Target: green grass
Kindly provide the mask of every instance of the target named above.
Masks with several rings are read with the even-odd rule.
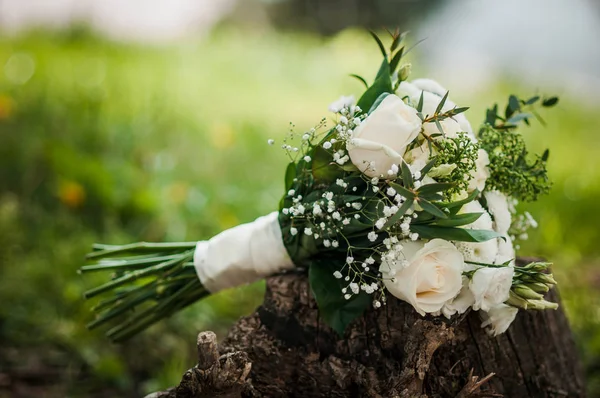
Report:
[[[15,39],[0,39],[0,67],[15,55],[35,61],[35,74],[24,84],[17,84],[0,71],[0,339],[46,366],[64,369],[58,382],[72,396],[137,395],[175,384],[184,370],[193,364],[195,332],[210,328],[222,334],[238,316],[249,313],[261,302],[262,284],[224,292],[194,306],[122,346],[109,345],[100,332],[88,332],[84,326],[90,319],[89,305],[81,300],[83,291],[104,279],[104,275],[82,277],[75,273],[92,241],[123,243],[135,240],[193,240],[207,238],[223,229],[274,210],[282,193],[285,155],[279,148],[266,145],[267,138],[282,139],[292,121],[298,130],[308,129],[326,115],[327,105],[341,94],[359,93],[362,87],[347,75],[355,72],[371,78],[379,62],[377,47],[361,32],[347,32],[327,41],[308,36],[222,29],[206,40],[156,48],[111,43],[84,35],[33,34]],[[528,207],[541,224],[523,246],[522,255],[541,255],[554,261],[566,308],[587,365],[591,392],[600,392],[600,296],[597,291],[600,277],[594,266],[600,262],[600,217],[597,200],[600,194],[599,135],[592,118],[600,107],[576,98],[562,98],[558,107],[545,113],[548,128],[537,124],[527,130],[527,140],[535,150],[551,147],[550,173],[556,184],[551,195]],[[503,100],[512,92],[526,96],[536,90],[500,81],[481,98],[459,97],[462,105],[472,106],[467,115],[474,125],[481,121],[486,105]],[[16,367],[9,359],[2,359],[0,365]],[[417,61],[414,76],[420,76]],[[457,93],[461,87],[447,87]]]

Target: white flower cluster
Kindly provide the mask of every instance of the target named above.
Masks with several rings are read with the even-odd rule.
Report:
[[[525,228],[536,225],[529,213],[524,213],[513,226],[514,202],[504,194],[487,188],[489,156],[483,149],[472,150],[471,167],[461,169],[461,175],[470,180],[458,190],[447,193],[436,188],[453,185],[438,184],[453,172],[458,164],[442,164],[432,167],[432,160],[445,147],[434,144],[467,136],[466,145],[475,148],[476,139],[468,121],[462,113],[451,113],[455,106],[449,99],[440,105],[446,91],[432,80],[422,80],[411,83],[401,82],[398,95],[388,94],[369,115],[365,115],[351,97],[343,97],[329,107],[336,116],[335,125],[321,137],[315,128],[304,133],[298,147],[284,143],[284,149],[308,166],[300,165],[297,178],[306,178],[306,190],[301,183],[288,191],[282,213],[291,219],[290,234],[301,242],[309,241],[322,250],[346,255],[343,265],[333,272],[333,277],[340,282],[341,293],[347,301],[360,294],[373,295],[373,305],[376,309],[386,302],[385,291],[412,305],[419,314],[443,315],[448,318],[471,309],[480,311],[485,329],[494,335],[504,332],[515,317],[517,309],[507,304],[515,276],[513,241],[516,233],[523,239]],[[419,227],[446,214],[470,220],[458,225],[462,229],[489,232],[493,238],[469,240],[422,239]],[[316,173],[323,167],[331,167],[332,175],[345,177],[320,180]],[[450,203],[461,202],[453,213],[442,205],[444,200]],[[311,150],[321,145],[318,156]],[[358,244],[356,230],[363,234]],[[323,149],[331,156],[323,160]],[[420,102],[422,106],[417,112],[415,105]],[[318,195],[313,191],[315,183],[318,187]],[[438,116],[445,111],[449,116]]]
[[[398,220],[399,234],[385,237],[378,251],[381,260],[379,268],[382,281],[391,294],[411,304],[420,313],[442,314],[448,317],[471,308],[487,313],[484,324],[493,334],[504,333],[517,311],[503,303],[508,300],[514,272],[513,268],[502,264],[513,265],[514,251],[508,232],[511,224],[511,208],[508,198],[499,192],[489,191],[484,193],[487,209],[477,200],[467,203],[459,212],[481,214],[477,220],[464,228],[495,231],[503,235],[505,239],[494,239],[479,243],[454,242],[435,238],[427,243],[420,240],[418,234],[410,231],[411,223],[417,216],[414,205]],[[466,132],[472,140],[476,141],[469,123],[462,113],[437,124],[423,122],[415,108],[407,104],[398,96],[388,95],[368,117],[352,129],[343,129],[348,118],[343,118],[337,128],[341,138],[345,140],[348,154],[335,153],[333,161],[338,162],[342,155],[348,156],[354,165],[368,178],[374,193],[383,188],[388,203],[384,203],[380,217],[374,220],[375,229],[367,234],[369,242],[375,242],[406,199],[390,186],[385,187],[385,181],[397,178],[400,164],[405,161],[411,168],[415,188],[436,182],[433,176],[421,176],[421,170],[433,155],[425,141],[419,148],[410,147],[420,134],[435,135],[441,126],[444,134],[441,139],[455,136],[460,132]],[[434,113],[445,91],[439,84],[429,80],[421,80],[413,84],[401,83],[400,88],[414,105],[423,97],[422,114],[429,115]],[[485,190],[485,180],[489,177],[487,153],[481,148],[468,190]],[[351,103],[346,101],[342,107],[331,107],[346,114]],[[451,109],[455,105],[448,100],[442,110]],[[497,268],[475,264],[498,264]],[[355,289],[345,288],[355,294]],[[351,293],[345,293],[348,299]]]

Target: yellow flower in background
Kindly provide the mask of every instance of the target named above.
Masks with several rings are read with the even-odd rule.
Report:
[[[77,208],[81,206],[85,201],[86,194],[84,187],[80,184],[74,181],[63,181],[59,183],[58,192],[58,196],[61,202],[68,207],[73,208]]]
[[[14,110],[14,103],[12,99],[10,97],[6,95],[0,94],[0,120],[7,119],[11,116]]]

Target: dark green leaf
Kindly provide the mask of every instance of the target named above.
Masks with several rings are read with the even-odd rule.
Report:
[[[470,224],[476,221],[484,213],[464,213],[462,214],[454,215],[445,219],[436,220],[435,223],[436,225],[446,227],[456,227]]]
[[[349,300],[346,300],[341,292],[342,287],[342,282],[333,276],[334,267],[328,266],[322,263],[313,262],[309,267],[309,281],[312,292],[316,300],[320,313],[323,318],[339,335],[343,335],[348,324],[364,313],[372,301],[372,297],[363,292],[357,295],[353,295]]]
[[[319,145],[314,148],[312,155],[312,160],[311,164],[313,179],[322,183],[333,183],[338,178],[343,177],[343,170],[333,164],[332,163],[332,154],[326,150],[321,146]]]
[[[513,113],[519,110],[520,108],[520,103],[518,99],[515,95],[510,95],[509,97],[508,104],[512,113]]]
[[[432,157],[434,158],[430,159],[428,163],[422,168],[420,172],[421,172],[422,178],[432,169],[435,164],[437,160],[437,157]]]
[[[369,32],[377,43],[383,56],[387,58],[387,54],[384,46],[380,39],[373,31],[369,31]]]
[[[449,92],[448,90],[442,98],[435,111],[436,114],[441,112],[444,106],[449,94]]]
[[[390,71],[393,73],[396,69],[400,61],[403,54],[404,47],[403,47],[393,56],[390,62]]]
[[[426,194],[438,192],[441,192],[449,189],[455,187],[456,183],[430,183],[432,184],[428,184],[424,185],[417,189],[417,194]]]
[[[486,123],[493,126],[494,125],[497,118],[497,104],[494,104],[493,108],[489,109],[487,109],[486,114]]]
[[[541,159],[544,163],[545,162],[548,160],[549,156],[549,149],[546,149],[543,153]]]
[[[397,193],[405,197],[406,198],[413,198],[417,195],[413,192],[403,186],[399,184],[390,182],[389,185],[396,190]]]
[[[362,77],[358,75],[354,74],[350,74],[350,76],[355,78],[364,84],[367,89],[369,88],[367,81]]]
[[[416,109],[418,112],[422,112],[424,99],[424,91],[421,91],[421,93],[418,104],[417,105]]]
[[[471,108],[468,107],[456,107],[452,109],[452,115],[454,116],[464,112]]]
[[[550,107],[556,105],[558,102],[558,97],[549,97],[551,98],[544,99],[542,102],[542,106],[546,107]]]
[[[531,105],[538,101],[540,98],[539,96],[535,96],[529,99],[525,102],[525,105]]]
[[[421,238],[428,239],[438,238],[448,240],[470,242],[482,242],[496,238],[502,238],[502,235],[493,231],[468,229],[451,227],[445,227],[430,225],[412,225],[411,230],[418,233]]]
[[[364,111],[368,110],[382,93],[391,93],[393,90],[390,76],[389,65],[386,58],[384,58],[376,79],[371,87],[368,88],[358,101],[357,105]]]
[[[414,201],[412,198],[406,198],[405,202],[400,207],[398,211],[390,218],[389,218],[384,227],[384,229],[388,229],[392,226],[396,224],[400,219],[412,205]]]
[[[475,190],[464,199],[454,202],[447,203],[445,204],[441,204],[441,206],[451,209],[455,209],[455,208],[459,209],[466,204],[471,202],[477,198],[477,196],[481,193],[477,190]]]
[[[448,216],[448,215],[434,204],[422,198],[419,198],[418,201],[419,205],[423,208],[423,210],[432,215],[436,217],[444,219],[449,217]]]
[[[289,163],[286,169],[285,176],[285,189],[286,191],[290,190],[293,186],[294,181],[293,181],[296,177],[296,165],[294,162],[290,162],[292,163]]]

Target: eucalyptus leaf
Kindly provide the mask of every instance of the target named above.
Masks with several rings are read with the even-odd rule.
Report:
[[[441,112],[444,106],[449,94],[449,92],[448,90],[442,98],[435,111],[435,114],[437,114]]]
[[[544,99],[542,102],[542,106],[546,107],[550,107],[556,105],[558,102],[558,97],[549,97],[551,98]]]
[[[426,194],[440,192],[445,191],[452,188],[457,184],[453,183],[432,183],[430,184],[422,185],[421,187],[417,189],[417,194]]]
[[[445,219],[440,219],[435,221],[435,225],[446,227],[455,227],[467,225],[477,221],[483,213],[462,213],[464,214],[459,214],[451,216]]]
[[[449,217],[448,216],[448,215],[435,205],[427,200],[422,198],[418,198],[418,203],[424,211],[436,217],[444,219]]]
[[[411,191],[399,184],[390,182],[389,185],[396,190],[396,192],[405,197],[405,198],[409,198],[412,199],[416,197],[415,193]]]
[[[388,229],[399,221],[413,204],[414,200],[411,198],[407,198],[404,203],[400,206],[399,210],[391,217],[388,220],[384,226],[384,229]]]
[[[414,187],[414,182],[412,172],[410,168],[406,162],[402,160],[401,167],[402,175],[402,179],[403,183],[406,188],[410,188]]]

